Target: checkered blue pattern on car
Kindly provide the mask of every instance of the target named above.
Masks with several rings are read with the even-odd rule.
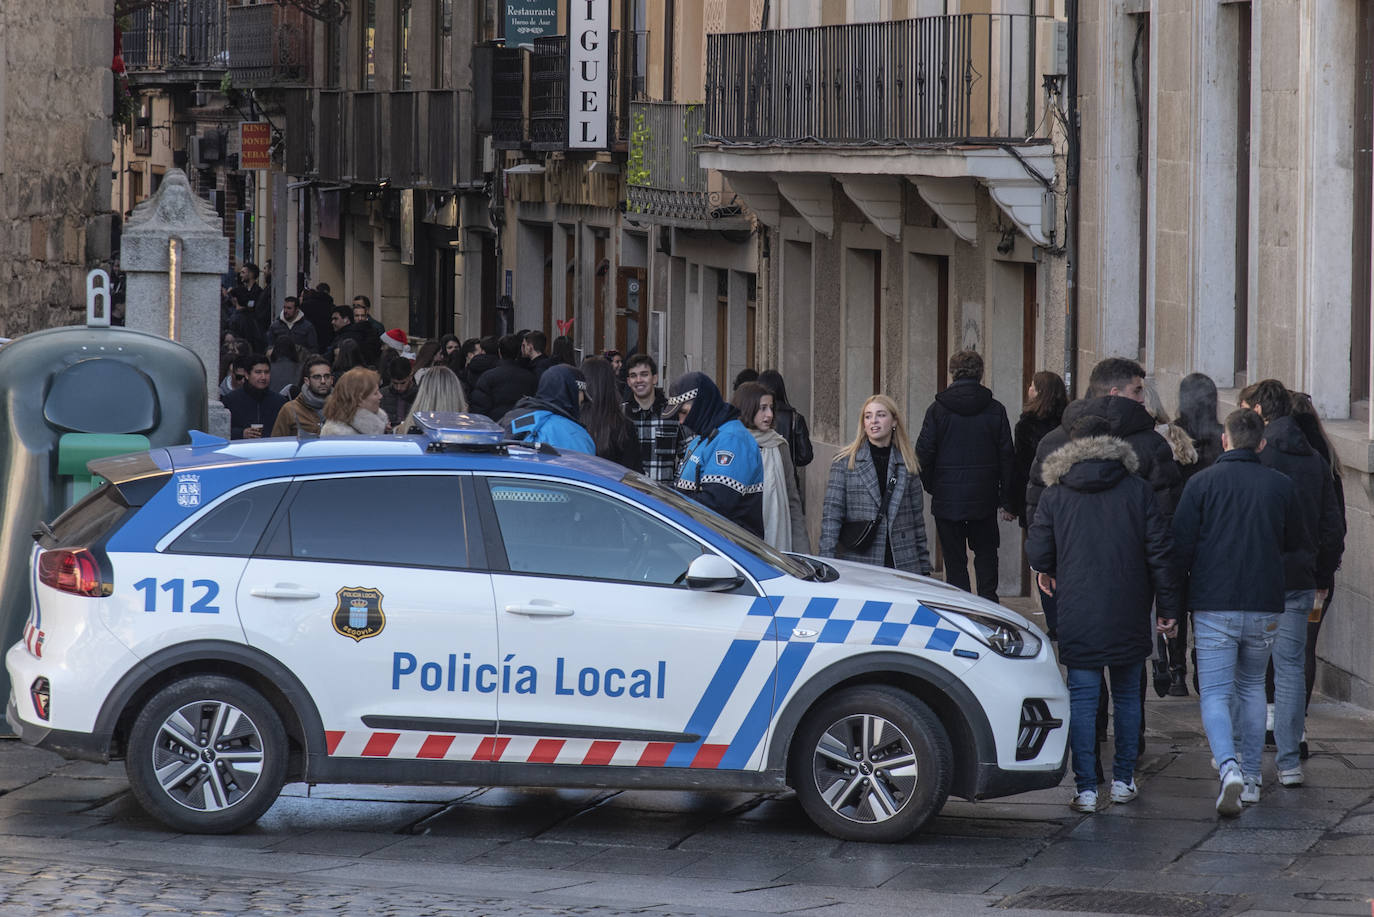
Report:
[[[746,767],[769,727],[777,705],[789,694],[814,648],[821,643],[876,647],[903,647],[948,653],[956,644],[961,633],[924,605],[822,598],[760,597],[756,599],[683,730],[703,737],[703,741],[677,744],[666,761],[666,766],[691,766],[706,737],[712,734],[725,708],[737,691],[753,689],[758,692],[719,763],[721,769]],[[771,647],[777,658],[763,684],[747,685],[741,680],[760,647]]]

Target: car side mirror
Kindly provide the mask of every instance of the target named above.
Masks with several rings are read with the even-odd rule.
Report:
[[[708,553],[697,556],[690,564],[685,579],[688,588],[701,591],[727,591],[741,584],[745,579],[730,561],[717,554]]]

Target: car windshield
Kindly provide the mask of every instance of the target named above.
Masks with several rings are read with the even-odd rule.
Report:
[[[697,522],[737,545],[769,565],[797,578],[810,579],[815,572],[812,566],[801,557],[782,553],[768,544],[762,539],[702,505],[685,497],[676,491],[631,471],[621,477],[621,483],[669,505],[687,515]]]

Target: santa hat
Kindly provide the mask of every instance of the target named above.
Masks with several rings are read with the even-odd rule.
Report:
[[[408,347],[408,337],[403,330],[396,328],[388,331],[381,335],[381,342],[399,352],[403,352]]]

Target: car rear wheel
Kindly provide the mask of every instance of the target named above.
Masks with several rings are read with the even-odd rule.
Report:
[[[791,747],[790,773],[800,804],[811,819],[825,831],[842,839],[875,842],[900,841],[919,829],[942,808],[948,796],[952,773],[952,752],[946,730],[928,706],[908,693],[885,685],[846,689],[828,698],[809,711],[796,732]]]
[[[258,820],[277,798],[285,779],[288,745],[282,722],[274,708],[259,692],[239,681],[217,676],[200,676],[177,681],[158,692],[139,712],[129,737],[126,768],[134,798],[153,816],[176,830],[192,833],[227,833]]]

